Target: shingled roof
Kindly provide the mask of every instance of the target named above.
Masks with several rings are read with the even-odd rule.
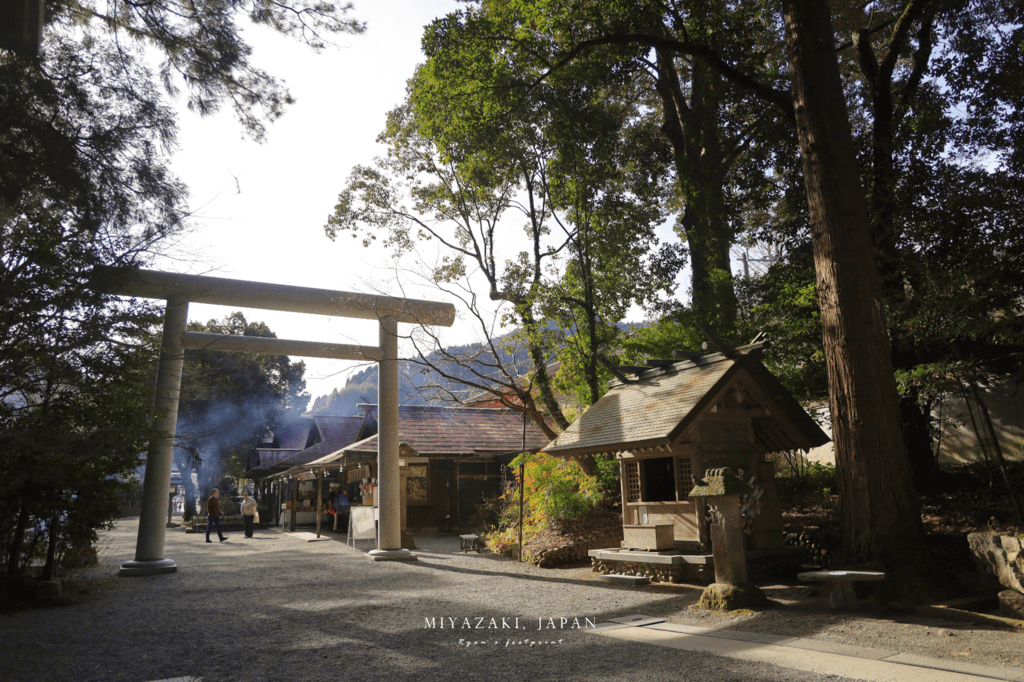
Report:
[[[363,435],[364,416],[316,416],[314,420],[314,426],[310,433],[310,439],[307,443],[307,448],[300,453],[300,458],[297,462],[306,463],[320,458],[356,441]],[[312,443],[315,440],[319,442]]]
[[[291,449],[300,450],[305,449],[310,430],[314,422],[310,419],[299,419],[299,420],[283,425],[274,431],[274,441],[275,447],[282,449]]]
[[[399,425],[400,455],[405,457],[422,456],[437,456],[460,457],[517,453],[524,450],[534,452],[541,449],[548,437],[527,418],[524,437],[524,419],[522,414],[511,410],[434,406],[399,405]],[[321,454],[318,458],[296,461],[296,466],[275,475],[286,476],[307,468],[332,470],[342,467],[345,463],[375,461],[378,450],[377,434]],[[376,428],[376,405],[362,404],[366,428]],[[314,448],[309,448],[301,454],[308,454]]]
[[[298,463],[295,459],[295,456],[302,451],[298,449],[263,448],[255,448],[250,451],[250,455],[248,461],[248,469],[247,473],[264,472],[269,472],[287,465]]]
[[[399,440],[407,444],[421,456],[439,455],[462,456],[519,452],[524,450],[524,416],[512,410],[417,405],[400,405],[399,410]],[[525,420],[525,451],[538,451],[547,441],[547,437],[530,419]],[[359,457],[364,453],[377,453],[377,437],[375,435],[344,448],[347,456]]]
[[[281,429],[279,433],[275,433],[275,442],[281,446],[276,448],[258,447],[253,449],[249,461],[249,473],[279,471],[294,465],[308,463],[321,458],[359,439],[364,421],[364,416],[318,416],[310,420],[301,420]]]
[[[784,387],[749,351],[761,349],[757,346],[730,350],[730,357],[717,353],[646,370],[639,374],[636,381],[614,384],[604,396],[544,449],[549,454],[567,457],[671,447],[679,442],[688,428],[720,399],[723,391],[739,377],[756,392],[755,400],[768,409],[768,415],[753,419],[755,441],[771,451],[811,448],[829,442],[829,438]]]

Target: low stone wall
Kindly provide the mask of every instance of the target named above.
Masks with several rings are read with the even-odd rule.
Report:
[[[654,564],[636,561],[612,561],[592,558],[592,570],[598,574],[609,575],[646,576],[653,582],[676,583],[701,581],[699,574],[700,570],[690,564]]]
[[[234,515],[223,515],[221,518],[221,532],[236,531],[244,530],[244,523],[240,514]],[[188,528],[187,527],[185,533],[205,533],[207,525],[207,517],[196,515],[193,519]],[[262,527],[264,524],[256,524],[256,527]]]
[[[968,534],[967,539],[979,569],[993,573],[1007,590],[1000,592],[998,596],[1001,614],[1013,618],[1024,619],[1024,536],[1011,536],[980,532]]]
[[[828,569],[840,547],[840,538],[838,528],[831,526],[787,526],[784,534],[786,546],[802,547],[806,551],[805,560],[808,564],[819,566],[824,569]]]
[[[617,534],[613,531],[600,536],[557,547],[541,550],[534,559],[533,563],[539,567],[546,568],[586,563],[588,559],[588,552],[592,549],[596,549],[620,546],[623,538],[620,526]]]

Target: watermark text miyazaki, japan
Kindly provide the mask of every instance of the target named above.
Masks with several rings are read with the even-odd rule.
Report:
[[[466,617],[445,617],[424,617],[424,629],[455,631],[468,636],[458,638],[457,644],[461,647],[498,646],[506,648],[527,648],[542,647],[561,644],[565,641],[553,631],[584,630],[597,627],[595,619],[588,617],[491,617],[482,616]],[[474,633],[469,637],[471,629]]]
[[[554,630],[582,630],[596,627],[596,621],[589,617],[537,617],[533,618],[523,617],[492,617],[479,616],[475,617],[424,617],[424,627],[428,629],[449,630],[531,630],[535,631]]]

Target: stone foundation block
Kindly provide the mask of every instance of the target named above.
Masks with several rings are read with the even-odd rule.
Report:
[[[740,609],[761,610],[767,607],[768,601],[762,590],[752,583],[742,583],[738,585],[728,585],[720,583],[712,583],[703,592],[697,604],[698,608],[720,611],[728,611]]]
[[[1000,614],[1007,617],[1024,620],[1024,594],[1011,590],[1005,590],[998,594]]]
[[[1020,593],[1024,593],[1024,555],[1021,541],[1011,536],[1003,536],[992,533],[970,533],[967,537],[971,550],[974,554],[979,567],[986,568],[998,577],[1003,586]]]
[[[63,590],[63,585],[61,580],[57,579],[58,580],[38,581],[35,584],[36,600],[46,602],[58,601],[62,598]]]

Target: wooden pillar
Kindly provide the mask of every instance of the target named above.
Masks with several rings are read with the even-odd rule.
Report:
[[[318,539],[321,534],[321,524],[322,502],[322,486],[324,473],[322,469],[317,472],[317,508],[316,515],[316,533]]]
[[[708,507],[706,499],[701,497],[695,498],[695,509],[697,518],[698,540],[703,550],[709,553],[713,551],[710,527],[710,523],[708,517]],[[705,466],[704,460],[700,457],[695,455],[692,459],[692,471],[697,472],[696,476],[703,476],[705,472],[704,466]]]
[[[281,508],[283,501],[282,491],[283,485],[283,479],[277,479],[274,484],[274,488],[276,493],[276,505],[274,515],[274,525],[283,525],[282,521]]]
[[[301,485],[301,478],[300,480],[296,474],[294,481],[293,499],[290,517],[290,532],[295,532],[296,528],[296,517],[299,498],[299,489]]]

